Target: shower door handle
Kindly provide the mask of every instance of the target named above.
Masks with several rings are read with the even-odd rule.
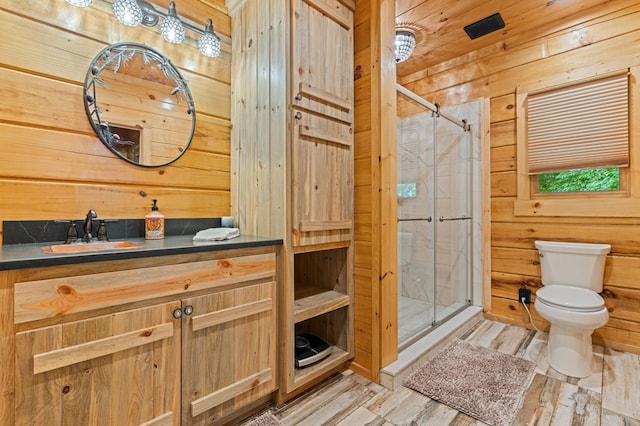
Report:
[[[430,216],[426,218],[398,218],[397,220],[398,222],[413,221],[425,221],[430,222],[434,219]]]
[[[470,220],[473,219],[469,216],[465,216],[450,218],[446,218],[442,216],[438,219],[440,221],[438,222],[451,221],[466,220]]]

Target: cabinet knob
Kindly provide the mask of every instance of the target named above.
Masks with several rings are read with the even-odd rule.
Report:
[[[302,115],[299,111],[295,113],[294,117],[297,121],[298,120],[302,119]]]
[[[193,313],[193,306],[191,305],[186,305],[183,310],[185,315],[189,316],[190,315]]]
[[[173,312],[173,316],[175,319],[179,319],[181,318],[183,313],[182,309],[178,307]]]
[[[303,97],[301,93],[299,91],[295,96],[295,100],[300,101],[304,98]]]

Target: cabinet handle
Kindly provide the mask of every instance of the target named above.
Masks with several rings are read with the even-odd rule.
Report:
[[[303,99],[302,93],[298,92],[295,96],[295,100],[300,101]]]
[[[266,298],[257,301],[222,309],[216,311],[194,316],[192,319],[192,331],[198,331],[206,328],[211,327],[236,320],[245,318],[249,316],[254,315],[273,310],[273,300],[270,298]]]
[[[236,381],[236,382],[217,390],[191,402],[191,416],[195,417],[223,403],[227,402],[231,399],[272,380],[274,374],[270,368],[266,369]]]
[[[175,319],[179,319],[181,318],[183,313],[182,309],[178,307],[173,312],[173,316]]]
[[[135,330],[62,348],[42,353],[34,354],[33,359],[33,373],[37,374],[76,364],[119,352],[127,350],[172,337],[174,334],[175,323],[166,323],[158,324],[142,329]]]
[[[183,310],[185,315],[189,316],[190,315],[193,313],[193,306],[191,305],[186,305]]]
[[[301,112],[296,112],[294,116],[295,119],[298,120],[302,119],[302,115]]]

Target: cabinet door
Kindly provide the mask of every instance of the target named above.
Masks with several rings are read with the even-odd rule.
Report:
[[[228,415],[254,401],[270,394],[276,389],[275,357],[275,282],[265,282],[183,300],[183,310],[185,314],[183,321],[183,424],[207,425]]]
[[[172,317],[172,313],[179,303],[169,303],[16,333],[16,392],[15,425],[136,425],[144,423],[148,425],[178,425],[180,405],[180,322]]]
[[[291,80],[293,97],[291,101],[293,118],[291,155],[292,159],[292,190],[293,244],[298,245],[316,244],[350,240],[353,223],[353,118],[353,0],[292,0],[292,57]]]

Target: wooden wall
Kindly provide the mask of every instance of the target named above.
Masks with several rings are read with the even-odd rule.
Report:
[[[396,252],[397,248],[396,155],[396,101],[394,39],[395,0],[357,0],[355,18],[355,116],[355,204],[354,208],[355,230],[355,357],[350,368],[377,382],[379,369],[397,358],[397,269]]]
[[[63,0],[7,0],[0,3],[0,25],[4,36],[0,47],[0,185],[0,220],[82,219],[90,208],[95,209],[100,218],[142,218],[149,210],[152,198],[157,198],[161,210],[168,218],[215,217],[230,214],[230,22],[223,0],[182,0],[176,3],[179,15],[200,25],[212,17],[215,29],[223,40],[223,54],[217,59],[206,58],[198,52],[194,38],[178,46],[163,41],[156,27],[125,27],[112,16],[110,2],[97,0],[87,9],[72,7]],[[118,158],[103,145],[92,130],[83,107],[83,83],[88,66],[97,53],[107,45],[123,41],[143,43],[160,51],[176,65],[189,83],[194,98],[197,114],[195,136],[189,150],[176,162],[166,167],[145,168],[132,165]],[[165,9],[170,1],[152,0],[155,5]]]
[[[483,97],[490,99],[491,143],[491,305],[485,307],[487,316],[496,320],[529,327],[527,315],[517,301],[517,288],[523,285],[534,291],[541,286],[537,253],[534,248],[534,240],[539,239],[610,243],[613,247],[606,264],[604,297],[610,313],[609,323],[594,333],[594,342],[614,348],[640,353],[640,237],[639,213],[623,217],[601,217],[589,217],[591,205],[606,203],[603,199],[591,199],[561,216],[534,217],[513,214],[517,194],[516,87],[521,86],[533,90],[570,82],[640,65],[640,1],[612,1],[595,8],[584,9],[580,16],[572,16],[570,21],[559,21],[554,29],[542,34],[532,34],[527,40],[506,38],[503,44],[480,50],[440,65],[435,69],[422,71],[420,79],[405,78],[404,85],[431,101],[447,106]],[[632,152],[638,152],[640,117],[636,113],[632,117]],[[548,326],[534,311],[534,318],[539,328]],[[574,29],[582,31],[580,38],[571,33]]]

